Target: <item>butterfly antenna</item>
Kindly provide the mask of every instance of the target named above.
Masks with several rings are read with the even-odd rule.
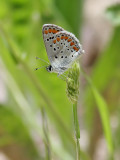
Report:
[[[44,62],[48,64],[50,64],[48,62],[38,57],[35,58],[38,59],[39,59]]]
[[[46,67],[48,66],[43,66],[41,67],[33,69],[35,70],[35,71],[42,68]]]

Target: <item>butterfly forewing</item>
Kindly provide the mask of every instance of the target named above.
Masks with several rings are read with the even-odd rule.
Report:
[[[56,33],[57,33],[64,30],[64,29],[56,25],[50,24],[45,24],[44,26],[43,24],[42,34],[43,32],[43,37],[47,53],[49,59],[52,64],[52,58],[51,58],[54,54],[55,56],[55,49],[53,53],[54,45],[53,41],[54,42],[56,38]]]

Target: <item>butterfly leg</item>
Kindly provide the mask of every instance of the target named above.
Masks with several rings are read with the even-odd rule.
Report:
[[[66,81],[67,77],[63,74],[60,74],[58,73],[57,77],[63,80],[64,81]]]

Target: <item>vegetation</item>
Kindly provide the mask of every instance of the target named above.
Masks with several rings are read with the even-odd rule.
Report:
[[[51,23],[56,24],[75,34],[77,38],[81,35],[80,30],[84,21],[83,12],[83,0],[68,0],[64,1],[60,0],[0,0],[0,152],[6,153],[4,154],[11,159],[16,160],[34,160],[38,159],[43,160],[74,160],[76,156],[76,147],[74,135],[74,127],[75,127],[77,142],[79,141],[79,126],[81,131],[83,127],[78,125],[78,119],[80,124],[84,125],[84,129],[88,135],[89,143],[85,151],[81,146],[80,149],[80,155],[79,159],[84,160],[92,160],[96,151],[98,144],[97,144],[101,137],[105,137],[105,142],[107,146],[107,160],[115,159],[117,154],[119,156],[120,140],[120,70],[120,6],[119,4],[108,7],[103,14],[107,17],[113,26],[113,33],[110,38],[108,43],[93,65],[90,73],[86,74],[82,65],[80,68],[80,77],[84,78],[85,83],[83,88],[83,84],[80,80],[80,93],[79,100],[71,101],[74,103],[73,107],[67,96],[72,91],[65,88],[70,89],[71,81],[67,82],[67,88],[66,86],[66,82],[59,78],[54,73],[50,74],[43,68],[37,71],[33,71],[36,67],[45,65],[44,62],[35,59],[36,56],[48,61],[47,54],[43,43],[42,32],[42,25],[44,24]],[[78,85],[74,96],[78,97]],[[69,70],[68,77],[71,78],[71,74]],[[82,137],[80,137],[80,147],[81,145]],[[73,100],[73,97],[68,97]],[[80,121],[82,116],[82,122]]]

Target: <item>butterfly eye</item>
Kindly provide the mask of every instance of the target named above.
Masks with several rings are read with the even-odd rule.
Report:
[[[56,55],[55,58],[58,58]]]
[[[49,71],[51,71],[51,64],[49,67]]]
[[[56,48],[54,48],[54,51],[56,51]]]

